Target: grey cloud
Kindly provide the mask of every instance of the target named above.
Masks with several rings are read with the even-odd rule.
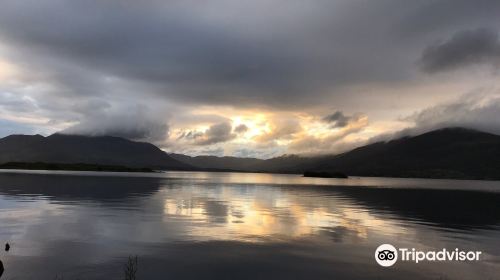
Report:
[[[37,109],[37,105],[31,100],[25,96],[21,96],[7,92],[4,92],[0,91],[0,97],[1,101],[0,105],[0,109],[11,111],[11,110],[18,113],[21,112],[28,112],[33,111]]]
[[[153,143],[161,143],[167,139],[169,134],[169,127],[165,122],[156,119],[152,116],[148,116],[141,108],[129,108],[129,112],[124,114],[113,112],[99,112],[93,115],[87,116],[77,124],[66,129],[60,132],[66,134],[86,135],[95,136],[113,136],[126,138],[131,140],[152,142]]]
[[[231,124],[227,122],[222,122],[224,123],[215,124],[209,127],[206,131],[202,133],[198,133],[193,136],[195,145],[209,145],[218,143],[225,142],[232,140],[238,136],[234,133],[232,133],[232,128]]]
[[[409,3],[397,1],[386,1],[382,3],[347,1],[311,1],[292,4],[279,0],[231,4],[226,1],[211,1],[211,5],[199,5],[190,1],[82,1],[64,1],[4,0],[0,12],[0,36],[13,60],[32,71],[31,79],[53,85],[52,98],[69,95],[114,97],[129,94],[141,98],[146,95],[155,101],[202,104],[283,108],[303,108],[332,100],[341,101],[348,94],[336,89],[352,85],[401,82],[413,79],[414,58],[428,42],[428,34],[438,30],[443,34],[459,24],[496,24],[499,20],[494,11],[498,4],[493,1],[483,1],[472,9],[469,1],[421,1]],[[430,28],[420,28],[426,16],[433,19]],[[402,32],[420,43],[402,38],[398,32]],[[273,11],[272,16],[261,11]]]
[[[323,121],[328,123],[331,124],[332,127],[344,127],[348,125],[350,118],[350,117],[345,116],[342,111],[337,111],[332,114],[326,116],[322,119]]]
[[[342,128],[347,126],[352,122],[356,122],[360,120],[360,118],[364,117],[364,115],[358,113],[351,116],[347,116],[341,111],[335,111],[335,112],[322,118],[323,121],[329,124],[331,128]]]
[[[183,131],[177,138],[177,140],[187,139],[188,140],[193,140],[199,137],[203,136],[203,134],[202,132],[192,131]]]
[[[482,95],[467,95],[454,102],[439,105],[425,109],[409,117],[408,120],[413,121],[417,130],[422,131],[447,127],[463,127],[500,134],[500,102],[500,97],[490,98],[486,98]]]
[[[92,112],[94,115],[97,114],[101,113],[111,108],[112,107],[110,103],[104,100],[100,99],[90,99],[82,102],[78,102],[72,105],[72,110],[79,113],[86,115]]]
[[[237,134],[246,133],[244,132],[248,131],[248,127],[245,124],[241,124],[239,125],[234,128],[234,132],[239,133]]]
[[[345,125],[339,128],[335,133],[323,138],[319,138],[314,135],[309,135],[305,137],[294,140],[288,147],[288,151],[293,153],[312,154],[331,154],[340,153],[362,145],[366,142],[358,140],[354,141],[345,141],[345,138],[352,134],[362,131],[368,124],[368,117],[361,114],[357,114],[353,116],[349,117],[344,116],[342,113],[337,111],[337,112],[326,117],[325,117],[324,121],[333,122],[335,127],[337,120],[345,121]]]
[[[135,80],[146,87],[146,92],[152,92],[178,100],[191,101],[197,100],[209,103],[233,102],[234,91],[249,92],[265,91],[270,92],[291,90],[283,80],[303,72],[301,58],[292,53],[286,54],[277,46],[261,44],[256,41],[252,42],[237,30],[215,25],[209,26],[191,17],[189,13],[196,13],[196,7],[176,2],[148,1],[138,4],[132,2],[122,5],[121,1],[97,2],[78,1],[28,2],[9,1],[4,3],[0,15],[0,34],[24,53],[34,53],[38,56],[28,63],[51,65],[50,71],[57,71],[45,77],[59,83],[61,88],[69,87],[68,93],[75,92],[87,95],[102,92],[105,85],[94,73]],[[247,103],[252,100],[243,94],[235,97]],[[72,72],[86,70],[93,73],[78,75]],[[79,66],[68,70],[66,63]],[[82,85],[81,80],[94,79]]]
[[[0,13],[0,35],[23,64],[45,70],[48,74],[40,78],[56,81],[63,92],[85,95],[109,94],[116,85],[109,85],[105,77],[115,77],[135,83],[142,94],[153,94],[158,98],[166,98],[179,102],[249,106],[300,107],[318,103],[333,97],[324,93],[334,88],[360,83],[389,82],[411,79],[411,48],[402,48],[399,41],[385,26],[397,26],[412,10],[397,1],[361,4],[350,1],[313,1],[291,5],[279,0],[236,5],[230,5],[225,1],[213,1],[209,7],[186,1],[76,1],[12,1],[3,1]],[[426,4],[411,4],[416,11]],[[272,9],[273,15],[261,12]],[[421,25],[421,19],[410,24]]]
[[[446,41],[429,46],[423,53],[421,58],[421,62],[423,70],[430,73],[450,70],[473,64],[489,64],[494,66],[498,66],[500,62],[500,44],[498,31],[483,28],[482,29],[468,30],[458,32]]]
[[[450,127],[460,127],[482,131],[500,135],[500,104],[500,90],[480,89],[479,90],[466,94],[453,101],[426,108],[402,119],[413,124],[408,128],[392,133],[383,134],[372,138],[369,142],[385,141],[399,138],[407,136],[415,136],[432,130]]]
[[[3,0],[0,12],[0,58],[19,66],[22,76],[15,87],[3,83],[1,91],[17,96],[26,96],[25,102],[1,101],[9,114],[26,111],[36,117],[51,119],[49,123],[82,123],[68,130],[80,133],[110,133],[134,138],[161,139],[168,131],[165,119],[174,127],[187,127],[210,123],[218,124],[228,121],[216,116],[189,115],[196,105],[223,105],[233,108],[270,109],[278,115],[282,111],[298,111],[313,114],[323,111],[331,104],[346,111],[358,110],[368,113],[374,107],[369,88],[377,90],[376,101],[387,107],[385,100],[394,96],[383,90],[401,88],[398,98],[406,102],[407,90],[420,82],[421,74],[415,64],[424,49],[437,39],[446,38],[458,30],[465,30],[482,26],[498,26],[500,2],[487,0],[469,1],[464,0],[384,1],[299,1],[292,4],[287,0],[241,1],[214,0],[208,5],[201,5],[195,1],[165,0],[132,1],[128,0],[68,0]],[[191,142],[203,145],[216,144],[232,138],[238,131],[225,129],[211,136],[201,132],[191,132]],[[151,107],[164,107],[169,109],[134,114],[139,119],[126,121],[129,109],[138,103]],[[291,138],[301,127],[286,125],[261,140],[270,140],[274,137]],[[429,65],[452,65],[456,55],[445,59],[435,54],[430,57],[438,62]],[[434,92],[422,93],[422,100],[431,100]],[[345,121],[339,120],[338,125],[345,125]],[[476,52],[475,59],[483,57]]]
[[[347,151],[364,144],[364,141],[360,141],[348,142],[344,141],[344,138],[350,135],[358,132],[362,130],[367,124],[363,124],[358,126],[349,127],[343,130],[336,134],[329,136],[325,138],[318,138],[313,135],[308,136],[297,140],[292,142],[288,149],[289,152],[294,153],[310,155],[325,154],[336,154]]]
[[[391,28],[399,35],[399,39],[403,39],[411,43],[416,43],[421,40],[431,38],[437,34],[445,34],[444,32],[450,33],[466,26],[474,28],[478,26],[494,26],[498,21],[498,11],[500,8],[500,2],[496,0],[477,0],[473,1],[467,0],[439,0],[437,1],[420,1],[391,3],[394,11],[397,10],[401,11],[405,6],[408,10],[408,14],[401,14],[401,22]],[[387,11],[389,8],[381,6],[381,10]]]

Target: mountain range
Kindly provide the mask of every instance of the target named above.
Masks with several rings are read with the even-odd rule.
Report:
[[[192,170],[291,173],[302,173],[307,171],[340,172],[353,176],[414,177],[431,178],[480,179],[500,179],[500,135],[462,128],[446,128],[411,137],[405,137],[385,142],[379,142],[360,147],[344,153],[336,155],[310,156],[287,155],[269,159],[205,156],[193,157],[174,153],[168,154],[152,144],[127,140],[122,138],[109,136],[97,137],[56,134],[46,137],[39,135],[13,135],[0,139],[0,163],[19,162],[77,163],[115,165],[166,170]]]
[[[462,128],[445,128],[410,137],[405,137],[385,142],[383,141],[363,146],[341,154],[310,157],[305,157],[294,155],[287,155],[266,160],[229,157],[202,156],[192,157],[176,154],[170,154],[173,158],[196,167],[207,167],[245,171],[281,173],[302,173],[308,171],[333,172],[340,172],[355,176],[411,177],[434,178],[479,179],[500,179],[500,136],[484,132]]]
[[[69,163],[76,163],[123,166],[138,168],[149,168],[169,170],[192,170],[196,169],[188,164],[175,160],[153,144],[141,142],[135,142],[122,138],[110,136],[95,137],[72,135],[58,134],[54,134],[46,137],[39,135],[11,135],[4,138],[0,139],[0,163],[15,162],[35,162],[58,163],[66,164]]]

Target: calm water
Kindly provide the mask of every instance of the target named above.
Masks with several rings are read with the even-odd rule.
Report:
[[[0,257],[7,269],[2,279],[53,279],[57,275],[70,279],[122,279],[123,265],[129,255],[139,255],[139,279],[442,279],[500,279],[500,182],[372,178],[333,179],[305,178],[293,175],[248,174],[232,173],[172,172],[157,174],[122,174],[83,172],[10,171],[0,173],[0,243],[11,242],[11,252],[0,252]],[[390,268],[382,268],[374,261],[374,249],[382,243],[390,243],[396,246],[430,250],[450,249],[479,250],[483,252],[481,260],[477,262],[406,263],[399,262]]]

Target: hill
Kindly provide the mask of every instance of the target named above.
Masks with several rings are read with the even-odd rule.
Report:
[[[220,170],[224,170],[247,171],[251,172],[253,171],[257,171],[260,164],[262,164],[266,161],[262,159],[252,158],[243,158],[224,156],[226,157],[208,156],[195,156],[193,157],[181,154],[171,153],[168,155],[177,160],[199,168],[208,169],[208,168]]]
[[[310,168],[323,171],[343,171],[350,175],[400,177],[448,178],[465,179],[500,179],[500,136],[479,131],[461,128],[447,128],[433,131],[413,137],[406,137],[387,142],[380,142],[358,148],[343,154],[318,160]]]
[[[314,157],[303,157],[295,155],[288,155],[266,160],[217,157],[175,157],[179,160],[199,167],[204,168],[215,162],[220,166],[224,166],[228,169],[247,171],[285,173],[303,173],[307,171],[326,172],[340,172],[354,176],[414,177],[427,178],[482,179],[500,179],[500,136],[493,134],[462,128],[448,128],[433,131],[412,137],[406,137],[386,142],[379,142],[364,146],[339,155],[329,155]]]
[[[294,173],[301,174],[307,171],[317,172],[342,173],[351,176],[367,176],[468,179],[500,179],[500,136],[493,134],[462,128],[446,128],[411,137],[406,137],[386,142],[379,142],[360,147],[342,154],[313,157],[304,157],[296,155],[289,155],[268,159],[204,156],[191,157],[179,154],[167,154],[152,144],[132,141],[117,137],[92,137],[56,134],[46,137],[41,136],[13,135],[0,139],[0,164],[9,162],[73,164],[88,164],[170,170],[240,171],[246,172]]]
[[[39,135],[11,135],[0,139],[0,163],[17,162],[33,163],[38,162],[66,164],[92,164],[138,168],[147,168],[167,170],[193,170],[194,168],[188,164],[176,160],[172,158],[159,148],[149,143],[136,142],[121,138],[108,136],[98,137],[93,137],[72,135],[54,134],[47,137]]]

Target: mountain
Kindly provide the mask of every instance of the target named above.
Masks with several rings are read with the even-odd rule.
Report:
[[[167,154],[152,144],[131,141],[122,138],[106,136],[102,137],[93,137],[55,134],[47,137],[39,136],[13,135],[0,139],[0,164],[10,162],[40,162],[65,164],[70,163],[92,164],[172,170],[240,171],[246,172],[295,173],[300,174],[307,171],[336,173],[340,172],[352,176],[414,177],[431,178],[479,179],[500,179],[500,136],[493,134],[462,128],[446,128],[411,137],[406,137],[386,142],[379,142],[360,147],[342,154],[313,157],[304,157],[296,155],[287,155],[265,160],[253,158],[202,156],[192,157],[179,154]]]
[[[193,157],[181,154],[171,153],[168,155],[177,160],[199,168],[203,168],[205,169],[209,168],[221,170],[248,171],[257,171],[259,165],[266,161],[262,159],[252,158],[243,158],[224,156],[226,157],[208,156],[197,156]]]
[[[340,172],[355,176],[415,177],[430,178],[485,179],[500,179],[500,136],[493,134],[462,128],[446,128],[411,137],[406,137],[386,142],[379,142],[364,146],[339,155],[329,155],[314,157],[303,157],[295,155],[289,155],[266,160],[218,157],[193,157],[183,156],[173,157],[179,160],[201,168],[206,168],[214,163],[227,169],[246,171],[283,173],[302,173],[306,171],[333,172]]]
[[[96,137],[56,134],[46,137],[39,135],[12,135],[0,139],[0,163],[15,162],[34,162],[57,163],[65,164],[68,163],[76,163],[110,165],[143,168],[148,168],[168,170],[193,170],[195,168],[186,163],[180,162],[172,158],[162,150],[150,143],[136,142],[117,137],[108,136]]]
[[[493,134],[462,128],[448,128],[433,131],[413,137],[406,137],[387,142],[380,142],[358,148],[340,155],[320,159],[308,168],[324,171],[341,171],[350,175],[373,176],[400,177],[448,178],[465,179],[500,179],[500,136]]]
[[[316,162],[318,158],[312,158],[295,155],[285,155],[265,160],[264,159],[250,158],[242,158],[226,156],[222,157],[214,156],[196,156],[192,157],[187,155],[171,153],[169,155],[175,159],[199,168],[205,169],[212,168],[218,170],[253,172],[284,173],[302,173],[304,168],[303,168]]]

